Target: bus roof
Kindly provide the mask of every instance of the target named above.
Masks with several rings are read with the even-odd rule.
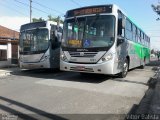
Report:
[[[22,25],[21,26],[20,31],[24,31],[24,30],[36,28],[41,27],[46,27],[50,24],[55,25],[57,25],[57,22],[49,21],[43,21],[39,22],[35,22],[29,23]],[[62,23],[61,25],[60,23],[60,27],[63,27]]]

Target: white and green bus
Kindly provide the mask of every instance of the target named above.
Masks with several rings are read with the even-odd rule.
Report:
[[[84,73],[89,73],[106,74],[113,75],[117,74],[121,77],[126,77],[128,70],[133,68],[140,67],[144,68],[145,64],[149,63],[150,59],[150,39],[140,27],[139,27],[125,14],[122,11],[118,6],[114,5],[99,5],[97,6],[92,6],[84,7],[67,11],[65,18],[63,30],[63,36],[61,48],[60,65],[60,69],[64,71],[70,71]]]
[[[21,26],[20,30],[19,51],[20,55],[19,56],[19,60],[20,68],[23,69],[42,69],[47,68],[45,69],[55,68],[59,68],[60,66],[60,48],[62,33],[63,32],[62,25],[57,25],[57,23],[52,21],[44,21],[40,22],[37,22],[25,24]]]

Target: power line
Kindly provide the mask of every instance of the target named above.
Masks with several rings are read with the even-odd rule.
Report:
[[[72,2],[78,6],[81,7],[81,5],[77,2],[73,0],[70,1]]]
[[[24,13],[24,11],[25,11],[29,12],[28,11],[26,8],[25,10],[24,7],[20,6],[15,3],[13,3],[12,6],[14,6],[14,9],[16,5],[18,9],[20,8],[22,8]],[[7,2],[11,2],[11,0],[8,0],[9,1]],[[12,1],[16,2],[14,0]],[[6,1],[8,1],[6,0],[4,0]],[[18,11],[19,11],[20,10],[18,10]]]
[[[17,0],[13,0],[15,1],[26,6],[30,7],[31,6],[27,4],[19,1]],[[49,14],[46,12],[41,10],[34,7],[31,7],[34,9],[42,12],[46,14]]]
[[[25,6],[29,6],[29,4],[24,3],[17,0],[14,0],[14,1],[24,5]]]
[[[42,7],[45,8],[50,9],[48,10],[52,10],[63,15],[65,14],[61,12],[52,8],[50,8],[44,5],[37,2],[33,1],[33,3],[37,4]]]
[[[48,15],[51,13],[48,13],[40,9],[36,8],[32,6],[32,8],[36,10],[44,13]],[[27,4],[19,1],[17,0],[13,0],[19,3],[25,5],[23,6],[27,6],[29,7],[31,6]],[[54,16],[55,16],[55,15],[54,14]]]
[[[152,37],[159,37],[160,39],[160,36],[149,36]]]
[[[160,30],[153,30],[149,29],[151,30],[145,30],[148,31],[160,31]]]
[[[3,6],[1,7],[6,7],[7,8],[20,14],[26,16],[25,14],[11,7],[7,5],[5,5],[1,0],[1,4],[0,5],[1,5]],[[2,4],[2,3],[3,3],[4,4]]]

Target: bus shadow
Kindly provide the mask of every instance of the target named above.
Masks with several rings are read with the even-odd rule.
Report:
[[[11,73],[12,75],[23,76],[36,77],[40,76],[39,77],[50,75],[54,75],[53,76],[56,74],[61,73],[63,72],[57,69],[42,69],[28,70],[23,70],[17,69],[19,70],[13,71]]]
[[[5,104],[5,105],[0,104],[0,109],[12,115],[12,118],[14,114],[14,118],[15,117],[19,120],[19,119],[24,120],[37,120],[41,119],[48,120],[66,120],[68,119],[58,116],[60,115],[55,115],[44,111],[37,108],[35,108],[31,106],[25,104],[11,99],[0,96],[0,100],[8,103],[11,105],[16,106],[15,108],[12,108]],[[23,113],[19,110],[18,109],[18,108],[23,109],[24,109],[33,113],[34,114],[29,114]],[[6,116],[4,115],[1,117],[8,117],[10,116]]]
[[[58,76],[54,79],[59,80],[68,81],[77,82],[92,83],[93,83],[97,84],[102,83],[112,78],[114,78],[114,76],[103,75],[97,74],[90,74],[82,75],[79,73],[75,73],[71,72],[65,76]]]
[[[45,70],[41,69],[43,70],[26,70],[20,71],[20,70],[15,72],[11,72],[11,75],[22,76],[28,77],[39,78],[44,80],[49,79],[56,80],[71,81],[76,82],[93,83],[98,84],[96,83],[101,83],[109,79],[117,77],[115,76],[103,75],[99,74],[94,74],[90,73],[90,74],[81,75],[80,73],[72,72],[66,72],[58,70]]]
[[[116,80],[119,79],[123,81],[124,82],[128,82],[118,77],[118,75],[112,75],[114,76],[109,75],[95,74],[90,73],[88,74],[83,74],[81,75],[80,73],[72,72],[61,71],[57,69],[38,69],[36,70],[20,70],[11,72],[12,75],[21,76],[36,78],[39,78],[44,80],[48,79],[57,80],[67,81],[80,82],[89,83],[93,83],[98,84],[96,83],[101,83],[110,79],[112,80]],[[139,68],[134,68],[129,70],[129,73],[137,69]],[[129,82],[131,81],[127,81]]]

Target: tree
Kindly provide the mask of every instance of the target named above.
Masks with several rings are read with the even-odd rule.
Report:
[[[154,5],[152,4],[151,6],[154,12],[156,12],[159,16],[160,14],[160,4],[156,5]],[[160,21],[160,18],[155,19],[158,21],[159,19]]]
[[[58,22],[58,21],[62,24],[63,24],[63,20],[59,18],[61,17],[57,16],[59,17],[53,17],[50,15],[48,15],[48,20],[56,22]]]
[[[41,16],[40,18],[36,19],[38,18],[34,18],[33,17],[32,22],[38,22],[45,21]]]
[[[160,5],[154,5],[152,4],[151,6],[154,11],[159,15],[160,15]]]
[[[53,17],[50,15],[48,15],[48,19],[46,20],[57,22],[59,21],[61,25],[62,23],[63,25],[63,20],[59,18],[61,17],[57,16],[59,17]],[[38,18],[34,18],[33,17],[32,22],[38,22],[45,21],[41,16],[40,18],[36,19]]]

